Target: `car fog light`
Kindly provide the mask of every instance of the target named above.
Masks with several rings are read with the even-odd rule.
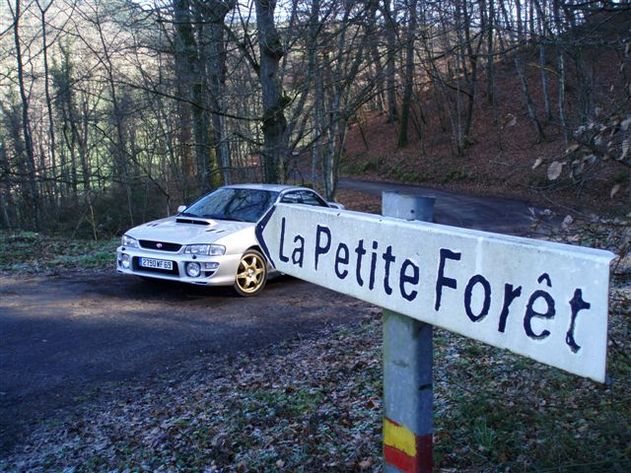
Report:
[[[199,263],[194,262],[190,262],[186,264],[186,272],[188,276],[194,278],[198,277],[201,273],[201,267]]]
[[[204,268],[207,270],[215,270],[219,267],[219,263],[215,262],[207,262],[206,264],[205,262]]]
[[[130,265],[130,256],[126,254],[123,254],[121,258],[121,264],[124,269],[129,269]]]

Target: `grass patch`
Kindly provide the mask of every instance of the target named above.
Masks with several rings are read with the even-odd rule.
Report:
[[[441,179],[440,183],[445,184],[454,182],[463,181],[467,180],[471,178],[470,171],[463,169],[454,169],[445,173]]]
[[[55,237],[32,232],[0,232],[0,271],[14,273],[38,273],[65,270],[99,269],[113,266],[115,250],[120,240],[116,238],[100,241],[71,239]]]
[[[375,156],[368,159],[351,159],[344,155],[341,162],[341,168],[342,172],[350,174],[359,174],[377,172],[379,172],[382,168],[387,159],[383,156]]]
[[[450,365],[440,395],[446,399],[450,407],[436,421],[438,442],[435,447],[441,464],[447,467],[455,466],[460,471],[573,471],[598,472],[623,471],[631,465],[631,451],[628,447],[631,437],[628,427],[631,417],[629,410],[631,381],[628,375],[629,363],[626,354],[615,350],[609,353],[609,373],[614,382],[609,386],[601,385],[461,337],[446,334],[454,340],[439,348],[439,362]],[[629,330],[629,319],[612,315],[615,326],[613,333],[616,338]],[[460,354],[467,357],[465,363],[449,360],[462,358]]]

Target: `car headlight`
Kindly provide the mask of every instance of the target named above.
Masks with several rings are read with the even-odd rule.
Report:
[[[185,254],[217,256],[224,255],[226,250],[225,246],[221,245],[211,244],[195,244],[191,245],[186,245],[184,252]]]
[[[134,248],[138,248],[138,241],[134,238],[131,237],[127,235],[123,235],[121,239],[121,243],[123,247],[124,246]]]

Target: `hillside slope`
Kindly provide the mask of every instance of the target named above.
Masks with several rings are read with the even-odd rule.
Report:
[[[342,174],[348,176],[397,181],[482,195],[493,195],[518,198],[563,212],[580,214],[625,215],[631,210],[631,173],[627,167],[606,164],[592,167],[582,180],[571,179],[568,172],[553,182],[547,178],[547,168],[553,161],[563,159],[567,146],[556,117],[558,102],[557,81],[550,64],[548,83],[553,119],[545,121],[540,69],[537,59],[537,51],[526,52],[526,74],[529,90],[544,126],[545,139],[539,140],[534,126],[527,113],[526,100],[514,65],[509,60],[497,65],[495,83],[495,108],[489,103],[484,77],[478,84],[470,143],[464,153],[458,156],[452,143],[449,122],[444,115],[441,120],[437,106],[438,91],[430,89],[418,99],[409,130],[410,144],[402,149],[397,148],[398,122],[386,123],[386,114],[368,113],[350,127],[341,168]],[[620,59],[609,51],[601,54],[592,50],[590,58],[594,71],[594,100],[603,117],[620,109],[625,115],[631,110],[624,72],[620,68]],[[568,112],[578,100],[578,87],[568,80],[567,91]],[[575,120],[567,125],[573,130],[582,123]],[[619,190],[614,197],[610,197],[612,189],[617,183]],[[422,128],[423,140],[419,138],[418,128]],[[533,168],[539,159],[540,165]]]

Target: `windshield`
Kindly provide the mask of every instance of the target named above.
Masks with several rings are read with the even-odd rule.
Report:
[[[252,189],[232,188],[220,188],[199,200],[186,209],[181,215],[195,217],[240,221],[253,223],[259,220],[262,216],[272,205],[276,200],[279,192]]]

